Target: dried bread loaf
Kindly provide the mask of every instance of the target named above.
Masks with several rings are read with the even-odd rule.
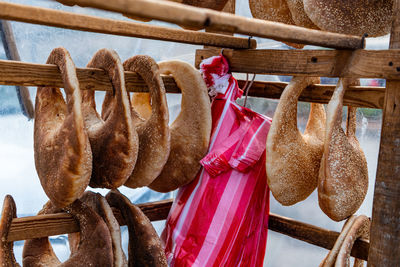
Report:
[[[132,114],[136,110],[142,115],[141,122],[137,124],[136,128],[139,139],[139,145],[138,156],[135,167],[124,185],[133,188],[145,186],[149,185],[161,172],[168,159],[170,151],[170,141],[169,116],[165,90],[164,86],[157,63],[150,56],[139,55],[126,60],[123,65],[125,70],[135,72],[141,76],[144,80],[149,89],[150,93],[148,94],[143,93],[133,94],[131,103],[132,107]],[[151,96],[149,100],[147,96]]]
[[[139,208],[132,204],[126,197],[116,190],[112,190],[105,196],[110,206],[119,210],[128,227],[129,235],[128,258],[128,262],[129,266],[143,266],[164,267],[168,266],[162,243],[150,221]]]
[[[251,13],[254,18],[266,20],[271,21],[278,22],[291,25],[296,25],[291,13],[288,5],[286,0],[249,0],[249,4]],[[288,42],[283,42],[286,44],[295,48],[303,48],[304,46],[303,44],[299,44]]]
[[[159,67],[162,74],[172,75],[182,92],[181,111],[176,119],[170,127],[171,132],[170,153],[168,160],[159,176],[148,186],[152,189],[161,192],[166,192],[174,190],[181,186],[185,185],[192,181],[201,167],[199,161],[203,158],[207,151],[209,143],[211,131],[211,106],[207,91],[207,87],[200,73],[190,64],[180,61],[167,61],[159,63]]]
[[[49,241],[48,237],[26,240],[23,249],[23,266],[30,267],[47,266],[45,267],[62,266],[113,266],[113,256],[111,239],[109,231],[106,224],[101,217],[88,206],[78,199],[68,206],[63,209],[70,213],[78,222],[80,229],[80,242],[77,250],[72,252],[68,260],[61,263],[55,254]],[[49,201],[38,214],[51,214],[60,211]]]
[[[304,6],[304,10],[313,23],[323,30],[333,32],[360,36],[366,33],[371,37],[375,37],[384,35],[390,33],[391,24],[393,17],[392,6],[393,8],[393,0],[355,0],[351,1],[347,0],[303,0]]]
[[[323,212],[333,220],[338,221],[344,220],[356,212],[362,203],[366,195],[368,188],[368,172],[366,159],[364,154],[355,135],[356,129],[356,108],[352,107],[348,109],[347,128],[345,133],[341,126],[342,120],[343,98],[346,88],[351,85],[359,85],[359,81],[353,81],[346,79],[340,79],[329,103],[327,110],[326,133],[324,143],[324,150],[318,180],[318,195],[319,205]]]
[[[120,226],[117,220],[114,216],[113,212],[107,201],[101,194],[92,192],[87,190],[79,200],[91,208],[103,219],[107,226],[109,230],[111,238],[112,243],[113,259],[113,267],[127,267],[128,263],[125,255],[122,248],[121,241],[121,235]],[[72,254],[79,250],[80,236],[80,232],[68,234],[68,239],[70,247],[70,250]]]
[[[325,133],[325,111],[323,105],[312,103],[308,121],[304,134],[301,134],[297,127],[297,101],[302,91],[308,86],[318,82],[319,78],[294,77],[286,88],[282,94],[278,105],[274,115],[267,139],[266,150],[266,168],[269,187],[275,199],[283,205],[292,205],[307,198],[314,190],[317,186],[319,168],[323,150],[323,141]]]
[[[136,162],[138,150],[138,138],[135,126],[139,121],[137,113],[131,113],[131,108],[125,85],[124,71],[123,66],[116,52],[108,49],[100,49],[93,57],[86,67],[91,68],[96,68],[103,69],[107,74],[112,84],[112,90],[106,92],[103,103],[101,116],[96,112],[95,94],[95,90],[86,90],[82,92],[82,107],[85,123],[85,127],[89,137],[93,158],[93,169],[90,181],[90,187],[113,188],[117,188],[125,183],[131,174]]]
[[[53,203],[58,207],[64,207],[71,203],[82,195],[88,185],[92,171],[92,154],[89,141],[88,136],[84,128],[84,121],[81,106],[81,94],[74,64],[67,50],[63,48],[56,48],[51,53],[46,64],[55,64],[60,71],[63,80],[67,103],[66,104],[59,88],[45,87],[39,87],[37,91],[35,107],[34,138],[34,150],[35,166],[42,186],[46,194]]]
[[[288,6],[291,14],[291,16],[295,24],[295,25],[307,28],[314,29],[319,29],[309,18],[304,9],[304,7],[303,0],[286,0]]]
[[[16,261],[13,249],[13,242],[8,242],[7,239],[11,226],[13,219],[17,217],[16,214],[16,207],[14,199],[10,195],[6,195],[4,199],[2,211],[0,221],[0,266],[5,267],[17,267],[21,266]]]

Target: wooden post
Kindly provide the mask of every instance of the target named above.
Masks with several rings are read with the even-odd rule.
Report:
[[[0,20],[0,30],[4,48],[6,55],[9,60],[13,60],[20,61],[20,57],[18,51],[15,41],[11,25],[8,21]],[[22,86],[16,86],[17,94],[20,106],[24,115],[28,117],[28,119],[32,119],[34,116],[34,108],[30,96],[29,92],[27,87]]]
[[[379,156],[375,186],[372,220],[369,256],[368,266],[400,266],[400,82],[396,81],[388,80],[387,83],[384,108]],[[400,49],[400,0],[394,0],[394,20],[392,26],[390,44],[390,49]],[[399,64],[392,67],[400,71]]]

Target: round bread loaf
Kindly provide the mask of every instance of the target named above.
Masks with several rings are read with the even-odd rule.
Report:
[[[110,234],[106,224],[100,216],[89,207],[83,203],[79,199],[63,209],[70,213],[78,222],[80,229],[80,242],[76,251],[72,253],[67,261],[61,263],[54,252],[50,243],[48,237],[31,239],[25,241],[23,252],[23,266],[30,267],[37,267],[48,266],[52,267],[59,266],[113,266],[113,257],[112,244]],[[50,214],[61,211],[57,209],[49,201],[38,214]]]
[[[0,221],[0,266],[9,267],[17,267],[21,266],[16,261],[13,249],[13,242],[8,242],[7,239],[11,226],[13,219],[17,217],[16,214],[16,207],[14,199],[10,195],[6,195],[4,199],[2,211]]]
[[[67,102],[65,102],[59,88],[45,87],[39,87],[37,91],[35,107],[34,138],[34,148],[35,166],[42,186],[46,194],[53,203],[58,207],[64,207],[76,200],[82,195],[89,183],[92,170],[92,154],[88,136],[84,128],[84,120],[81,107],[81,94],[74,64],[67,50],[63,48],[56,48],[51,53],[46,64],[53,64],[57,65],[61,73],[63,79]]]
[[[283,205],[292,205],[307,198],[314,190],[317,185],[319,168],[323,150],[323,140],[325,133],[325,111],[323,105],[312,103],[308,121],[304,134],[301,134],[297,126],[297,101],[301,93],[307,86],[318,83],[319,79],[315,78],[301,77],[294,77],[286,88],[282,94],[277,108],[274,115],[267,139],[266,150],[266,168],[269,187],[275,199]]]
[[[347,79],[340,79],[327,108],[326,133],[324,143],[324,152],[321,163],[318,180],[318,195],[319,205],[323,212],[333,220],[338,221],[344,220],[356,212],[361,205],[366,195],[368,188],[368,170],[365,156],[355,135],[356,129],[356,108],[352,107],[348,108],[347,128],[346,134],[341,126],[342,122],[343,98],[345,91],[349,85],[359,85],[359,81],[351,81]]]
[[[161,172],[168,159],[170,151],[170,139],[169,116],[165,90],[164,86],[157,63],[149,56],[140,55],[131,58],[124,62],[124,70],[135,72],[141,76],[144,80],[149,89],[150,94],[140,93],[133,93],[131,102],[132,112],[138,111],[143,118],[136,128],[139,139],[139,147],[138,156],[135,167],[133,171],[124,185],[133,188],[145,186],[149,185]]]
[[[85,127],[88,134],[93,156],[93,169],[90,184],[91,187],[111,188],[117,188],[125,183],[131,174],[136,162],[138,149],[138,139],[135,122],[138,123],[139,119],[136,113],[131,113],[131,109],[128,95],[125,87],[124,72],[123,66],[116,52],[108,49],[100,49],[93,57],[86,67],[91,68],[97,68],[105,70],[112,84],[112,89],[106,93],[103,103],[101,116],[96,112],[95,95],[95,90],[86,90],[82,92],[82,108],[85,121]]]
[[[159,176],[148,186],[152,189],[161,192],[169,192],[189,183],[194,179],[201,166],[199,162],[205,155],[207,151],[209,143],[211,131],[211,106],[206,85],[199,71],[189,64],[182,61],[167,61],[159,63],[161,73],[174,76],[177,86],[182,90],[181,112],[170,127],[171,135],[170,154],[168,160]]]
[[[393,5],[393,0],[317,0],[303,0],[304,6],[304,10],[313,23],[323,30],[333,32],[360,36],[366,33],[371,37],[381,36],[389,33],[393,15],[392,9]]]
[[[307,14],[305,12],[304,7],[303,0],[286,0],[291,14],[291,16],[295,24],[298,26],[304,27],[312,29],[319,29],[309,18]]]

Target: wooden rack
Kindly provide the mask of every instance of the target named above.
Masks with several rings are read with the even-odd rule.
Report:
[[[191,7],[176,3],[152,0],[63,0],[65,3],[91,7],[174,23],[181,25],[269,38],[277,40],[317,45],[348,50],[238,50],[224,49],[223,53],[228,59],[233,72],[249,73],[335,77],[380,78],[387,79],[387,87],[351,87],[346,93],[344,102],[349,105],[383,109],[383,122],[372,217],[371,241],[357,240],[351,255],[368,260],[368,266],[396,266],[400,261],[400,232],[397,227],[400,223],[400,202],[397,198],[400,194],[400,94],[400,53],[395,49],[400,49],[400,0],[394,0],[395,19],[392,29],[390,50],[379,51],[355,50],[364,47],[364,38],[330,33],[254,19],[249,19],[226,13]],[[28,6],[0,2],[0,18],[72,29],[153,39],[238,49],[256,48],[256,42],[247,38],[243,38],[152,26],[140,23],[112,20]],[[0,60],[0,84],[30,86],[55,86],[62,87],[61,77],[55,65],[37,64]],[[13,219],[10,233],[7,240],[12,241],[35,237],[74,232],[80,229],[69,214],[54,214]],[[338,233],[300,222],[277,215],[271,214],[269,222],[270,229],[328,249],[332,248]],[[98,69],[78,68],[77,75],[82,89],[109,90],[111,84],[103,71]],[[278,82],[255,82],[248,95],[278,99],[286,84]],[[335,86],[327,85],[315,85],[308,88],[302,93],[300,100],[314,102],[327,103]],[[166,219],[172,201],[164,201],[139,205],[152,221]],[[135,73],[125,72],[128,91],[148,91],[143,80]],[[196,52],[196,66],[202,59],[218,54],[221,50],[203,49]],[[179,90],[171,77],[163,76],[167,92],[179,93]],[[124,224],[120,215],[115,214],[120,223]]]

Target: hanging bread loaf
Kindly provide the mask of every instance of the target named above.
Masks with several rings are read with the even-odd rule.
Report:
[[[87,66],[89,68],[98,68],[103,69],[107,73],[112,85],[112,91],[107,91],[103,102],[101,118],[96,110],[95,95],[95,90],[86,90],[82,92],[82,108],[85,120],[85,125],[89,138],[93,156],[93,169],[90,184],[91,187],[116,188],[124,184],[131,174],[136,162],[138,149],[138,136],[135,128],[137,123],[139,123],[139,119],[137,113],[131,113],[131,108],[125,85],[123,66],[116,52],[106,49],[100,49],[94,56]]]
[[[113,259],[113,267],[127,267],[128,263],[125,255],[122,248],[121,241],[121,235],[120,226],[117,220],[114,216],[113,212],[107,201],[101,194],[92,192],[87,190],[79,200],[88,206],[102,218],[106,224],[110,233],[112,243]],[[71,254],[73,254],[79,250],[80,236],[80,232],[68,234],[68,239],[70,247]]]
[[[288,5],[286,0],[249,0],[249,5],[251,13],[254,18],[278,22],[291,25],[296,25],[293,19]],[[288,42],[283,42],[286,44],[295,48],[303,48],[304,46],[303,44],[299,44]]]
[[[169,116],[165,90],[164,86],[157,63],[150,56],[135,56],[124,62],[124,70],[138,73],[144,80],[150,91],[151,105],[149,99],[142,93],[138,95],[133,94],[132,103],[132,114],[137,108],[140,115],[144,115],[140,123],[136,127],[139,138],[139,149],[137,161],[134,169],[125,183],[125,186],[133,188],[145,186],[149,185],[161,172],[168,159],[170,151],[170,143]],[[150,116],[146,118],[150,112]]]
[[[58,207],[64,207],[71,203],[82,195],[89,183],[92,170],[92,155],[89,140],[84,127],[84,122],[81,107],[81,93],[76,75],[75,66],[67,50],[63,48],[56,48],[51,53],[46,64],[56,64],[62,75],[67,102],[65,102],[59,88],[43,87],[39,87],[37,91],[35,107],[34,138],[34,150],[35,166],[42,186],[46,194],[53,203]]]
[[[112,190],[105,196],[110,206],[119,210],[128,227],[129,235],[128,258],[128,262],[129,266],[143,266],[164,267],[168,266],[163,247],[157,234],[150,221],[139,208],[134,205],[124,196],[118,190]]]
[[[319,168],[323,150],[323,140],[325,133],[325,111],[322,104],[316,104],[312,103],[309,117],[305,132],[301,134],[297,127],[297,104],[298,98],[303,90],[308,86],[318,82],[319,78],[294,77],[282,94],[273,118],[271,126],[268,134],[266,148],[266,168],[269,188],[277,201],[284,205],[292,205],[307,198],[314,190],[317,185]]]
[[[370,219],[364,215],[356,216],[353,215],[348,219],[343,227],[342,231],[336,241],[334,246],[325,259],[321,262],[320,267],[346,267],[350,266],[350,254],[354,244],[357,239],[360,238],[367,240],[369,240],[370,224]],[[365,262],[361,259],[355,258],[353,267],[363,267]]]
[[[322,158],[318,184],[318,193],[319,205],[327,216],[336,221],[344,220],[356,212],[364,200],[368,187],[368,172],[366,159],[364,154],[355,135],[356,127],[356,108],[349,107],[348,111],[347,126],[347,133],[344,132],[341,126],[342,120],[343,98],[346,88],[350,85],[359,85],[359,81],[353,82],[346,79],[340,79],[331,99],[328,105],[327,116],[325,141],[324,142],[324,153]]]
[[[393,4],[393,0],[355,0],[351,1],[347,0],[303,0],[305,12],[314,24],[323,30],[333,32],[360,36],[366,33],[371,37],[381,36],[389,33],[393,16],[392,10]]]
[[[309,18],[304,9],[304,7],[303,0],[286,0],[288,6],[291,14],[291,16],[295,24],[295,25],[312,29],[319,29]]]
[[[181,61],[167,61],[159,63],[159,67],[162,74],[172,75],[182,92],[181,111],[176,119],[171,126],[171,135],[170,154],[168,160],[161,173],[149,186],[152,189],[161,192],[166,192],[174,190],[181,186],[185,185],[192,181],[201,167],[199,161],[203,158],[207,151],[209,143],[211,130],[211,106],[207,91],[206,85],[198,70],[191,65]]]
[[[13,249],[13,242],[8,242],[7,240],[8,234],[10,230],[13,219],[17,217],[16,214],[16,206],[14,200],[10,195],[6,195],[4,199],[2,211],[0,221],[0,266],[5,267],[17,267],[21,266],[16,261]]]
[[[68,260],[61,263],[55,254],[47,237],[26,240],[23,249],[23,266],[30,267],[48,266],[52,267],[59,266],[113,266],[113,254],[110,233],[104,221],[89,207],[77,199],[75,202],[63,209],[70,213],[78,222],[80,229],[80,242],[77,250],[72,252]],[[51,214],[59,211],[49,201],[38,214]]]

